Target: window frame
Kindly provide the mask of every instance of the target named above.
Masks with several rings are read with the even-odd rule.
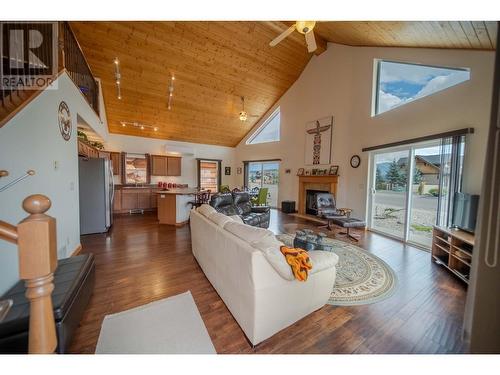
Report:
[[[281,115],[280,106],[278,106],[254,132],[246,141],[246,145],[252,145],[266,143],[280,142],[281,138]],[[280,115],[280,118],[278,130],[278,139],[276,140],[266,141],[254,142],[255,138],[258,137],[261,133],[277,115]]]
[[[442,91],[445,91],[450,88],[466,82],[470,80],[471,69],[464,67],[456,67],[444,66],[420,63],[383,59],[374,59],[374,72],[373,76],[374,80],[373,85],[372,110],[371,117],[375,117],[403,106],[406,104],[411,103],[428,96],[431,96]],[[392,108],[383,112],[378,112],[379,101],[380,73],[380,68],[382,62],[404,65],[418,66],[423,67],[441,69],[446,69],[458,71],[464,71],[469,73],[469,79],[466,81],[460,82],[441,90],[432,93],[422,97],[414,99],[403,104]]]

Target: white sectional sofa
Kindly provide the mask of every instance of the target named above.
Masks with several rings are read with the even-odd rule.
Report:
[[[252,344],[256,345],[283,329],[325,305],[333,288],[336,274],[337,254],[321,251],[311,251],[309,254],[313,267],[306,282],[300,282],[294,279],[291,269],[278,248],[283,244],[277,240],[271,231],[243,224],[238,216],[226,216],[217,212],[210,206],[205,205],[191,211],[190,220],[193,253],[204,273],[226,305]]]

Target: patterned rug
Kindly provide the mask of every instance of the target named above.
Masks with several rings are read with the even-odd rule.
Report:
[[[335,283],[328,304],[341,306],[369,304],[381,301],[391,296],[396,289],[397,278],[390,266],[381,259],[357,246],[341,241],[334,239],[328,238],[324,240],[333,246],[333,252],[339,256],[339,262],[337,265],[337,274]],[[287,246],[293,246],[293,241],[294,235],[288,234],[283,234],[275,236]]]

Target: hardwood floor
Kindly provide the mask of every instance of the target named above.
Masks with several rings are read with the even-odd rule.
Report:
[[[386,300],[369,305],[341,307],[325,306],[253,348],[232,316],[206,278],[191,253],[189,226],[178,228],[157,224],[155,215],[150,213],[136,216],[117,216],[109,233],[82,237],[83,253],[92,252],[96,258],[96,281],[94,293],[69,350],[73,353],[94,353],[104,315],[118,312],[190,290],[218,353],[459,353],[466,352],[466,347],[461,338],[466,289],[463,283],[430,261],[429,253],[370,232],[364,232],[358,245],[384,259],[397,272],[398,288],[395,294]],[[313,223],[273,210],[270,229],[277,233],[292,232],[299,227],[312,227]]]

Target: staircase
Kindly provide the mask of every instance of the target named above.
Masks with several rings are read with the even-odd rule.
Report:
[[[58,22],[58,49],[57,53],[58,61],[58,73],[51,77],[54,81],[61,72],[66,71],[94,111],[99,115],[98,104],[98,85],[84,56],[84,55],[68,22]],[[18,113],[38,95],[43,92],[45,88],[27,90],[23,89],[5,89],[0,86],[0,128],[4,125]],[[3,55],[4,51],[0,51],[2,54],[2,63],[4,67],[9,65],[9,59],[14,59],[19,66],[19,70],[26,72],[31,72],[38,69],[39,65],[33,65],[17,56],[13,58]],[[24,29],[25,33],[28,33],[29,27],[36,24],[22,23],[19,27]],[[41,50],[37,50],[37,54],[43,56],[52,52],[48,48],[45,52],[41,46]],[[18,76],[31,76],[32,73],[22,73]],[[0,74],[0,83],[4,80]]]
[[[0,128],[5,124],[21,110],[33,99],[35,98],[38,93],[43,92],[38,90],[18,90],[12,91],[4,90],[0,90]]]

